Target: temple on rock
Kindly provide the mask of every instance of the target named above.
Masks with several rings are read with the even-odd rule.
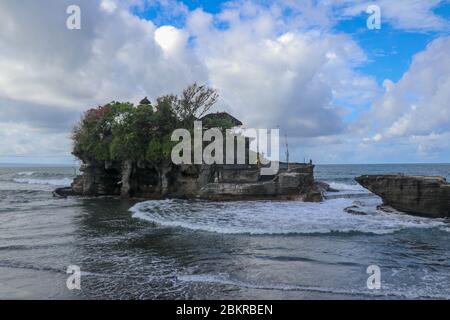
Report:
[[[82,174],[76,177],[70,188],[56,190],[56,194],[62,196],[71,195],[94,196],[107,195],[127,197],[135,197],[151,199],[172,198],[190,198],[216,200],[271,199],[294,199],[317,202],[322,200],[322,193],[314,180],[314,165],[310,163],[278,163],[279,169],[277,173],[272,175],[261,175],[262,164],[258,161],[251,161],[250,153],[255,152],[250,149],[251,138],[245,137],[245,163],[223,164],[187,164],[175,165],[170,160],[157,163],[150,161],[134,161],[130,159],[111,161],[100,160],[90,157],[80,157],[83,163],[80,169]],[[215,123],[229,122],[231,127],[242,126],[242,122],[225,112],[207,114],[198,120],[202,121],[204,130],[215,127]],[[150,104],[150,100],[146,98],[141,101],[140,105]]]

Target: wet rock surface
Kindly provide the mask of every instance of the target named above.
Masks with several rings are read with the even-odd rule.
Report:
[[[358,177],[355,180],[365,188],[384,199],[382,204],[390,206],[395,209],[409,214],[433,218],[439,218],[450,217],[450,186],[444,177],[420,176],[410,176],[399,174],[394,175],[366,175]]]
[[[135,163],[128,161],[121,163],[85,161],[80,170],[83,173],[75,178],[70,188],[59,189],[55,190],[54,195],[63,197],[76,195],[91,196],[102,196],[107,195],[120,196],[124,198],[135,197],[152,199],[165,198],[196,198],[214,200],[282,199],[300,200],[310,202],[319,202],[323,200],[323,193],[330,190],[329,186],[323,183],[319,184],[315,183],[313,172],[314,166],[309,164],[291,164],[291,168],[283,170],[272,176],[261,176],[258,166],[254,165],[237,166],[195,165],[178,165],[164,164],[156,165],[148,163]]]

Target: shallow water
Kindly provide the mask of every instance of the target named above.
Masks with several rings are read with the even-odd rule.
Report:
[[[73,177],[73,168],[0,168],[0,298],[119,299],[294,299],[332,298],[369,299],[450,298],[450,226],[447,220],[434,220],[378,211],[379,199],[357,185],[352,178],[363,173],[396,173],[443,175],[449,177],[450,165],[357,165],[353,166],[317,166],[316,177],[341,190],[338,194],[328,194],[329,198],[321,204],[269,201],[214,202],[170,200],[139,202],[111,198],[55,199],[50,193],[56,185],[67,185]],[[65,269],[70,265],[77,265],[82,269],[81,290],[67,290]],[[369,265],[378,265],[381,269],[381,290],[369,290],[366,284],[368,276],[366,270]],[[356,203],[367,215],[351,215],[342,209]]]

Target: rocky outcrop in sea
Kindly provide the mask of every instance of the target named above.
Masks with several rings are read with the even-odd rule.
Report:
[[[450,217],[450,185],[444,177],[421,176],[409,176],[400,174],[394,175],[366,175],[355,178],[357,182],[364,187],[382,198],[385,205],[390,206],[395,209],[410,214],[433,218],[437,218]]]
[[[120,196],[124,198],[133,197],[151,199],[174,198],[192,198],[214,200],[236,200],[271,199],[300,200],[310,202],[319,202],[323,199],[322,195],[328,187],[314,181],[314,165],[300,163],[280,164],[280,169],[278,173],[273,175],[261,175],[261,168],[257,165],[174,165],[170,163],[158,166],[145,162],[136,162],[126,161],[122,163],[90,161],[85,160],[80,170],[82,174],[76,177],[70,187],[55,190],[55,196],[71,196],[75,195],[88,196]]]

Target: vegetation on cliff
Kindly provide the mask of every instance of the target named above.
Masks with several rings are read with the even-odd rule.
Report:
[[[148,99],[142,100],[138,106],[128,102],[114,102],[88,110],[74,129],[72,134],[73,146],[73,154],[82,160],[111,161],[145,161],[157,163],[170,159],[171,150],[176,142],[171,142],[171,134],[175,129],[182,128],[193,130],[194,121],[205,115],[216,104],[218,97],[216,90],[195,83],[184,90],[180,97],[172,94],[158,97],[154,106]],[[210,127],[218,127],[225,129],[233,127],[232,123],[226,120],[214,119],[212,123],[205,123]]]

